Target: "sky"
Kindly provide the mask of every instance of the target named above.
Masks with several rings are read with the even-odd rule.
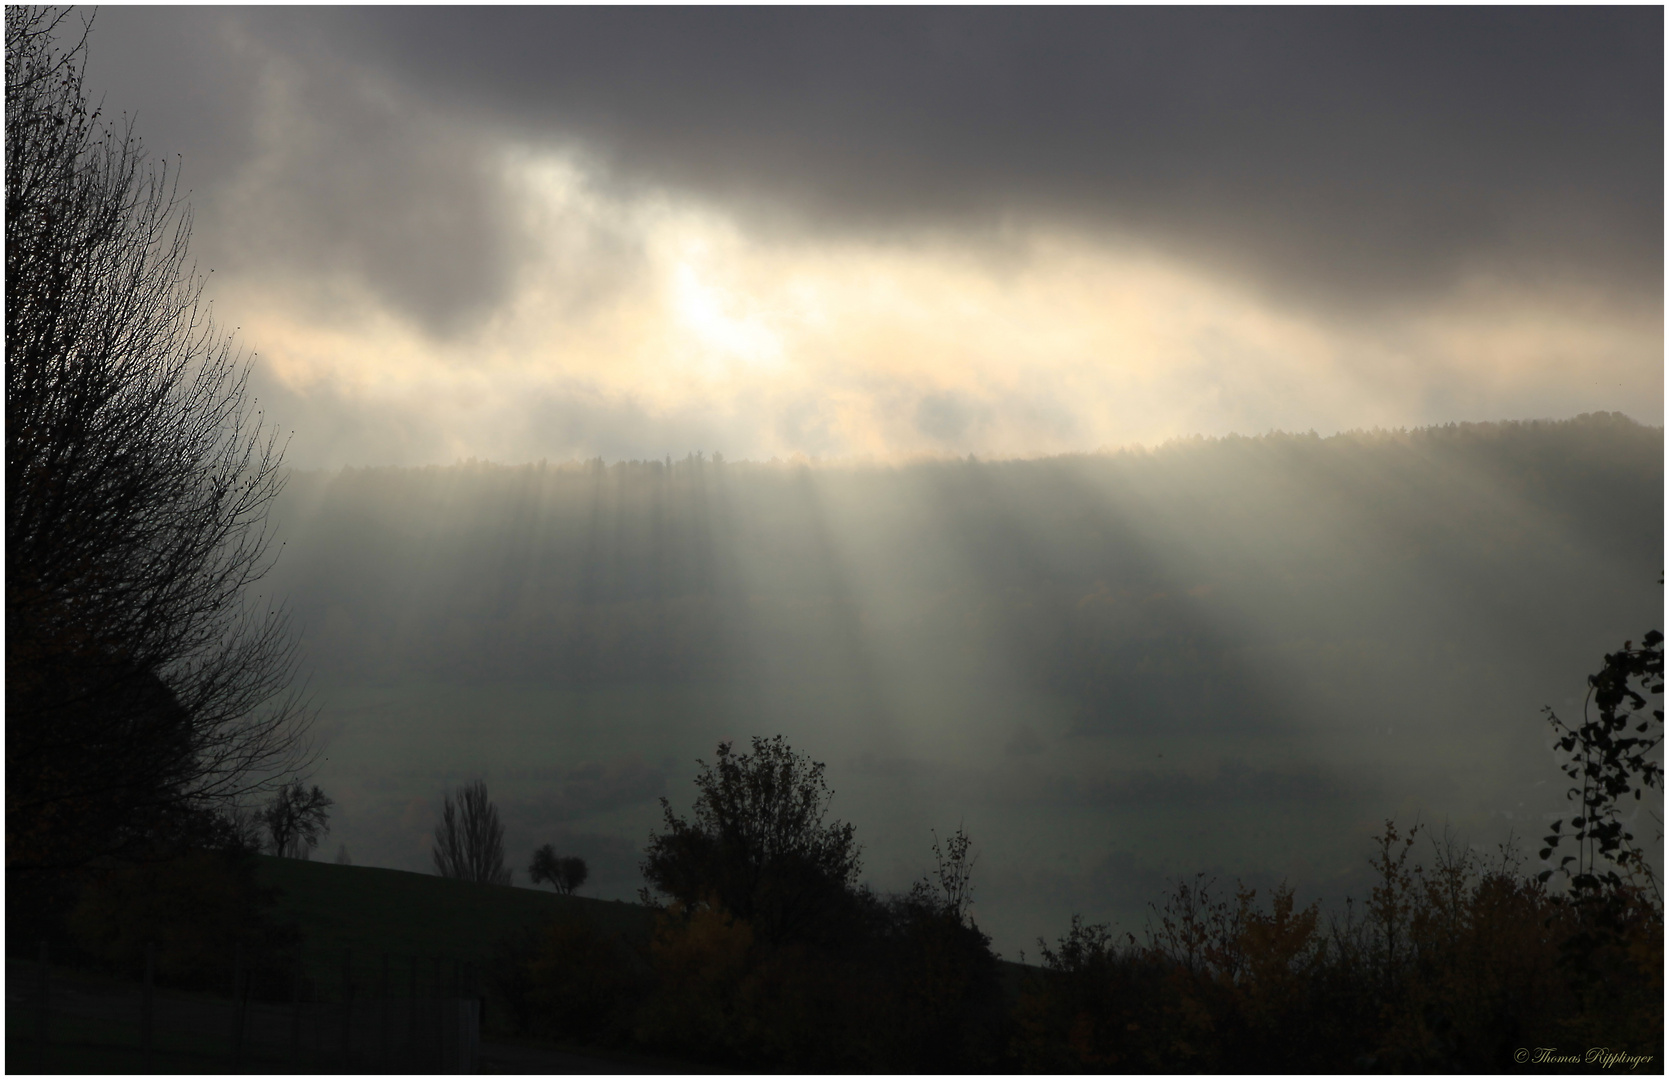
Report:
[[[130,115],[152,155],[177,167],[194,215],[193,253],[219,320],[257,360],[253,384],[298,467],[680,456],[894,460],[925,456],[1026,457],[1217,434],[1389,427],[1619,411],[1653,426],[1663,422],[1662,9],[574,9],[105,7],[96,14],[87,87],[109,116]]]

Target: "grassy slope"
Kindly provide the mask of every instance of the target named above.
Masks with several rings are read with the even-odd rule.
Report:
[[[325,994],[333,996],[340,984],[344,949],[353,949],[356,980],[374,988],[384,952],[390,955],[392,994],[399,997],[412,955],[481,962],[489,958],[497,941],[516,930],[564,917],[589,919],[602,929],[646,942],[652,929],[654,912],[638,905],[524,889],[466,883],[408,871],[261,857],[259,872],[263,882],[283,889],[277,912],[280,918],[295,920],[304,935],[304,960]],[[517,1061],[517,1070],[554,1071],[680,1073],[700,1070],[680,1061],[565,1043],[546,1044],[512,1038],[498,1022],[503,1012],[489,999],[484,1036],[526,1045],[533,1058]],[[583,1056],[539,1062],[540,1049],[569,1051]]]
[[[261,857],[259,873],[263,883],[280,887],[279,917],[298,923],[305,938],[304,952],[310,969],[327,980],[339,978],[344,949],[353,949],[356,979],[366,978],[380,963],[381,953],[391,954],[396,979],[404,975],[410,956],[479,962],[489,959],[495,943],[521,927],[536,926],[559,916],[590,919],[602,929],[645,940],[650,932],[652,912],[637,905],[516,888],[467,883],[409,871]]]
[[[651,931],[654,912],[638,905],[515,888],[460,882],[414,872],[262,857],[259,871],[264,882],[283,889],[278,915],[296,921],[304,934],[304,960],[323,992],[333,997],[340,982],[344,949],[353,949],[356,982],[374,987],[384,952],[390,953],[393,993],[399,997],[412,955],[484,962],[499,939],[523,926],[535,926],[557,917],[588,918],[600,927],[645,942]],[[1005,961],[998,963],[1007,995],[1013,1000],[1029,967]],[[625,1062],[648,1063],[644,1071],[688,1071],[682,1064],[624,1054],[608,1054]],[[488,1037],[504,1040],[508,1034],[497,1025],[493,1002],[489,1002]],[[585,1054],[605,1053],[576,1045],[567,1048]]]

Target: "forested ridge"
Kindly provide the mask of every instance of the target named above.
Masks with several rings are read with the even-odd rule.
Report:
[[[1086,724],[1112,703],[1195,717],[1258,714],[1255,642],[1221,612],[1257,612],[1260,642],[1340,643],[1367,638],[1440,655],[1446,645],[1422,610],[1433,593],[1518,623],[1531,642],[1554,633],[1552,611],[1618,613],[1611,594],[1654,576],[1662,547],[1662,432],[1611,413],[1562,421],[1456,425],[1407,431],[1185,440],[1146,450],[1016,461],[936,461],[894,466],[731,463],[693,455],[678,461],[350,469],[293,475],[275,517],[287,541],[274,591],[287,593],[319,674],[394,680],[412,672],[466,680],[641,681],[793,677],[859,668],[876,630],[907,635],[927,666],[950,673],[976,668],[997,652],[1032,686],[1081,700]],[[1577,573],[1596,564],[1621,573]]]

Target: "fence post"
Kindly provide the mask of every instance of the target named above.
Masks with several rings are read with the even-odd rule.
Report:
[[[37,1029],[37,1039],[43,1055],[43,1072],[45,1063],[44,1056],[49,1041],[50,1007],[49,999],[50,993],[49,948],[47,939],[41,939],[38,947],[39,971]]]
[[[236,1059],[240,1070],[243,1064],[248,1015],[248,1006],[253,980],[253,973],[247,963],[240,963],[241,979],[237,988],[238,994],[236,1003],[237,1015],[237,1030]],[[239,943],[240,955],[242,947]]]
[[[485,1000],[483,984],[480,971],[474,961],[467,961],[464,966],[464,988],[469,1000],[469,1039],[466,1063],[466,1071],[472,1073],[476,1072],[476,1059],[481,1029],[485,1020]]]
[[[418,974],[419,958],[415,953],[410,957],[410,974],[405,1045],[406,1066],[415,1072],[418,1065],[416,1034],[418,1030]]]
[[[344,994],[342,1040],[342,1061],[345,1072],[351,1064],[351,1043],[353,1000],[352,961],[352,948],[345,948],[343,960],[343,980]]]
[[[154,987],[154,959],[155,947],[154,942],[147,942],[145,948],[145,963],[142,1008],[141,1038],[146,1071],[154,1073],[154,1012],[155,1008]]]
[[[468,1074],[477,1073],[477,1057],[480,1029],[480,999],[475,997],[465,999],[460,999],[460,1007],[462,1014],[462,1030],[460,1034],[460,1052],[459,1071]]]
[[[301,1032],[301,991],[302,969],[299,951],[292,974],[292,1005],[290,1049],[290,1064],[293,1070],[298,1063],[300,1054]]]
[[[391,1066],[390,1055],[390,1034],[389,1030],[390,1010],[390,997],[389,976],[390,956],[385,950],[382,955],[381,973],[379,995],[381,1001],[380,1020],[380,1056],[382,1068],[387,1072]]]
[[[234,959],[231,1001],[231,1015],[232,1071],[236,1071],[241,1061],[242,1043],[242,1019],[239,1007],[240,987],[243,977],[243,949],[241,940],[234,943]]]
[[[445,1013],[445,997],[446,985],[444,973],[444,959],[437,955],[434,959],[434,1005],[436,1041],[435,1048],[435,1070],[438,1074],[447,1072],[447,1027]]]

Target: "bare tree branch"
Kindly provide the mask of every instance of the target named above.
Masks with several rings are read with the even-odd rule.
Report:
[[[504,865],[503,830],[496,807],[490,802],[485,782],[477,781],[458,789],[456,801],[450,795],[445,798],[441,823],[436,827],[433,854],[437,874],[461,880],[503,885],[511,885],[512,871]]]
[[[167,165],[152,166],[130,124],[113,125],[88,108],[81,81],[88,23],[68,49],[54,43],[68,11],[12,7],[6,10],[6,250],[7,868],[62,868],[151,845],[184,817],[228,805],[306,767],[309,711],[293,684],[294,648],[284,612],[249,593],[272,565],[265,513],[282,486],[282,448],[248,395],[248,364],[209,318],[200,279],[186,261],[191,218]]]

